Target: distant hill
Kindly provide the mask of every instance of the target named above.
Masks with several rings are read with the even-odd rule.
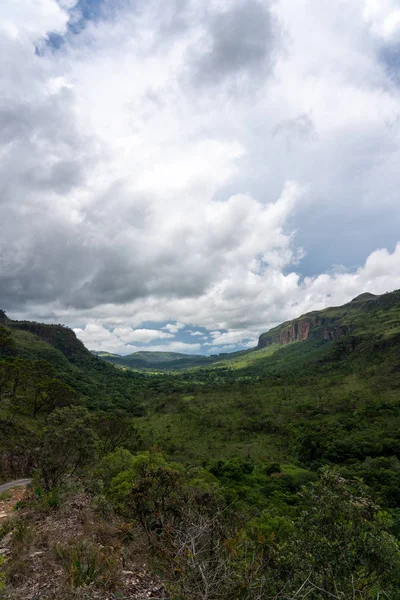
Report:
[[[199,355],[190,355],[181,353],[148,351],[139,351],[125,356],[106,352],[96,351],[92,351],[92,354],[110,363],[126,368],[140,370],[151,370],[162,371],[167,370],[171,371],[176,370],[180,370],[195,367],[204,367],[230,358],[231,354],[227,353],[209,356]],[[231,353],[236,356],[243,353],[241,352]]]
[[[278,326],[260,335],[257,347],[248,350],[209,356],[182,354],[184,353],[139,351],[125,356],[102,351],[91,351],[94,355],[105,361],[128,369],[154,371],[171,371],[199,367],[210,368],[214,366],[238,369],[245,367],[254,362],[263,361],[281,347],[291,343],[312,340],[327,342],[337,341],[348,336],[364,336],[368,334],[388,338],[400,333],[400,289],[380,296],[369,293],[363,293],[345,305],[338,307],[331,307],[318,311],[313,311]]]

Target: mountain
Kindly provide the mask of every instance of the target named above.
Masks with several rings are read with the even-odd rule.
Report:
[[[160,365],[183,364],[188,358],[173,354],[139,354],[140,360],[158,361],[158,366],[143,372],[121,369],[90,353],[67,327],[56,325],[43,325],[26,321],[12,321],[2,314],[0,328],[0,358],[18,358],[29,361],[46,360],[52,364],[57,378],[65,382],[79,393],[84,402],[91,410],[124,411],[133,417],[144,448],[159,446],[170,459],[200,466],[211,461],[250,460],[269,465],[279,464],[314,470],[325,464],[339,465],[351,474],[362,477],[378,490],[387,506],[400,507],[400,290],[380,296],[364,294],[343,306],[314,311],[262,334],[258,348],[221,357],[217,362],[171,373],[159,373]],[[24,420],[30,412],[21,405]],[[14,438],[23,439],[19,432]]]
[[[398,470],[400,487],[400,461],[395,457],[400,456],[400,290],[380,296],[362,295],[345,305],[312,312],[261,335],[259,346],[238,356],[229,356],[218,363],[176,374],[176,378],[187,383],[186,391],[155,400],[149,405],[148,412],[139,421],[143,439],[158,444],[175,458],[197,460],[235,456],[263,457],[267,461],[298,460],[300,464],[317,466],[327,461],[334,464],[364,465],[369,457],[373,460],[383,457]],[[303,322],[309,323],[308,336],[294,336],[291,343],[284,332],[300,330]]]
[[[393,335],[400,332],[400,289],[380,296],[367,293],[362,294],[343,306],[329,308],[319,311],[313,311],[291,321],[286,322],[274,328],[260,336],[257,348],[261,349],[274,344],[285,345],[292,342],[319,339],[325,341],[339,340],[349,334],[363,334],[374,331],[386,335]]]
[[[168,371],[181,370],[196,367],[204,367],[222,361],[231,357],[230,353],[209,356],[199,355],[190,355],[181,353],[149,351],[140,351],[127,355],[121,355],[99,351],[91,351],[91,353],[107,362],[126,368],[140,370],[163,371]],[[236,356],[243,352],[231,353]]]
[[[120,408],[133,413],[141,410],[139,407],[148,386],[146,376],[139,373],[124,373],[94,356],[82,343],[71,329],[62,325],[13,320],[8,318],[4,311],[0,311],[0,359],[19,358],[28,361],[47,361],[53,368],[55,377],[69,385],[81,395],[87,405],[92,408],[102,408],[108,410]]]

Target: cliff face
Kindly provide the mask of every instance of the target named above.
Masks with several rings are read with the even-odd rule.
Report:
[[[317,315],[310,314],[283,324],[261,335],[259,339],[258,348],[262,348],[271,345],[276,344],[285,345],[292,342],[303,341],[310,339],[321,339],[325,341],[337,340],[341,338],[351,331],[350,325],[343,325],[335,319],[323,318]]]
[[[311,312],[291,321],[282,324],[261,335],[257,347],[261,348],[275,344],[284,345],[293,342],[314,339],[320,339],[326,341],[338,340],[350,333],[366,333],[372,330],[394,332],[395,328],[400,326],[399,312],[400,308],[400,290],[396,290],[379,296],[368,293],[361,294],[350,302],[340,307],[333,307],[318,311]]]

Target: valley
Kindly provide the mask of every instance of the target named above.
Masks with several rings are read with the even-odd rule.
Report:
[[[322,566],[329,550],[322,544],[318,560],[312,550],[304,550],[305,562],[298,573],[291,563],[292,544],[306,545],[299,529],[306,501],[313,502],[312,494],[326,495],[327,514],[318,512],[303,531],[314,537],[322,526],[318,519],[332,519],[330,502],[337,502],[346,523],[346,497],[364,498],[372,516],[383,510],[386,524],[364,514],[357,515],[361,529],[350,534],[353,543],[371,527],[396,565],[394,548],[400,535],[400,290],[380,296],[364,294],[344,306],[315,311],[262,334],[255,349],[211,357],[142,352],[124,357],[106,353],[90,353],[68,327],[13,320],[1,312],[0,327],[0,482],[33,477],[33,482],[22,505],[21,518],[28,528],[38,528],[42,518],[58,519],[77,496],[96,527],[105,527],[104,521],[111,518],[110,533],[121,553],[124,547],[135,563],[139,546],[146,545],[146,572],[159,563],[165,588],[186,598],[200,598],[188,583],[197,567],[196,559],[181,554],[184,531],[178,528],[182,546],[176,546],[178,538],[163,538],[164,524],[155,538],[149,527],[156,527],[158,516],[175,528],[175,512],[183,519],[209,519],[227,509],[232,525],[221,516],[221,544],[232,538],[235,550],[224,564],[241,573],[241,586],[249,575],[250,563],[232,566],[242,552],[251,552],[255,562],[262,560],[252,541],[255,530],[282,566],[276,586],[289,568],[293,593],[301,587],[308,560],[314,561],[315,582],[332,579],[348,594],[349,575],[324,575]],[[80,553],[94,552],[98,561],[107,562],[94,535],[80,530]],[[242,598],[264,598],[274,588],[267,567],[263,567],[266,579],[256,593]],[[129,543],[118,538],[120,523],[137,523]],[[71,564],[70,543],[58,540],[63,565]],[[23,588],[5,569],[11,600]],[[172,565],[182,570],[183,579],[171,580],[167,574]],[[330,542],[338,548],[346,541],[338,530]],[[43,552],[49,561],[57,561],[52,544]],[[235,577],[225,586],[228,594],[237,594]],[[364,576],[356,560],[346,572]],[[307,587],[309,598],[329,597],[330,584],[326,583],[327,595],[317,596]],[[198,512],[188,514],[187,498]],[[376,560],[361,554],[363,562]],[[272,534],[277,544],[267,541]],[[16,527],[14,518],[7,527]],[[117,581],[109,588],[118,590]]]

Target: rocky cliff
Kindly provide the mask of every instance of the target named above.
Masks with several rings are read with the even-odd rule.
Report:
[[[388,328],[392,329],[399,324],[395,316],[394,320],[391,310],[400,308],[400,289],[396,291],[378,296],[368,293],[362,294],[347,304],[340,307],[334,307],[308,313],[296,319],[284,323],[261,335],[257,347],[260,349],[274,344],[285,345],[292,342],[314,339],[320,339],[326,341],[337,340],[354,331],[366,333],[369,328],[373,328],[374,323],[377,318],[382,319],[382,310],[387,314]]]
[[[351,331],[351,325],[343,325],[334,319],[325,318],[321,317],[317,314],[310,313],[300,318],[285,323],[261,335],[259,339],[258,348],[262,348],[270,345],[277,344],[284,345],[292,342],[318,338],[327,341],[339,339]]]

